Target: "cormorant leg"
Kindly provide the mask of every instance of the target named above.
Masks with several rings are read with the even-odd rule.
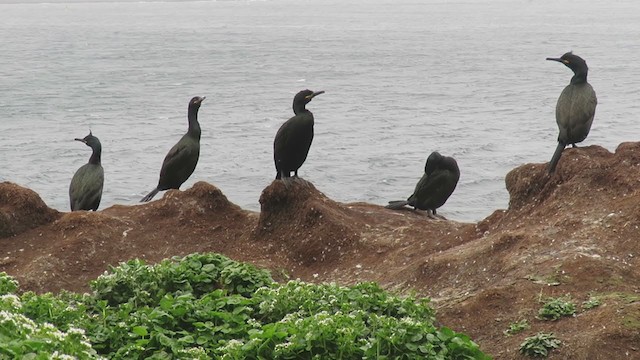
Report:
[[[431,219],[438,220],[438,218],[436,214],[434,213],[436,212],[429,209],[427,209],[427,217]]]

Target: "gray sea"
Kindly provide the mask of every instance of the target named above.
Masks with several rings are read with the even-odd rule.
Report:
[[[131,2],[0,2],[0,181],[11,181],[35,190],[51,208],[68,211],[68,185],[76,169],[88,161],[91,149],[72,139],[92,133],[102,140],[105,185],[101,209],[117,204],[132,205],[156,185],[163,157],[187,129],[186,112],[189,99],[196,95],[208,97],[201,108],[202,148],[198,168],[182,189],[202,180],[216,185],[234,202],[246,209],[259,210],[259,194],[276,176],[272,156],[273,138],[280,124],[292,116],[291,103],[295,93],[305,88],[327,91],[308,104],[316,119],[314,143],[300,174],[328,196],[342,202],[362,201],[379,204],[409,196],[422,173],[427,156],[434,150],[456,158],[462,171],[458,187],[440,213],[454,220],[477,221],[509,205],[504,177],[510,170],[525,163],[548,162],[556,146],[555,102],[573,73],[557,62],[544,61],[570,50],[586,59],[590,68],[589,79],[600,99],[591,133],[583,145],[600,145],[613,151],[621,141],[640,141],[640,2],[602,0],[460,1],[438,0],[241,0],[229,1]]]

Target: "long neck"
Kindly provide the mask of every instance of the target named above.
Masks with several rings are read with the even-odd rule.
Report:
[[[199,140],[201,135],[201,130],[200,125],[198,121],[198,112],[199,108],[195,106],[190,106],[188,110],[188,121],[189,125],[187,134]]]
[[[584,67],[585,68],[579,68],[574,71],[574,75],[571,79],[570,83],[573,84],[579,84],[586,83],[587,81],[588,68]]]
[[[92,146],[92,154],[89,160],[90,165],[91,164],[95,164],[100,165],[101,163],[101,145],[99,144],[95,144],[97,145]]]
[[[308,111],[306,108],[306,104],[304,103],[294,102],[293,105],[293,110],[294,114],[298,115],[299,114]]]

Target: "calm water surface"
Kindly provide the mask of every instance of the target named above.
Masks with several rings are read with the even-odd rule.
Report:
[[[255,1],[124,2],[0,4],[0,181],[13,181],[37,191],[50,207],[68,210],[68,185],[75,170],[89,159],[90,149],[72,138],[85,136],[90,129],[102,142],[106,181],[101,209],[116,204],[134,204],[157,184],[159,169],[165,154],[186,130],[186,105],[193,95],[208,96],[199,113],[203,130],[201,158],[196,171],[182,190],[201,180],[217,185],[235,204],[258,211],[260,193],[275,177],[272,156],[273,138],[280,124],[291,116],[292,95],[304,88],[327,91],[308,106],[316,116],[316,138],[300,174],[333,199],[344,202],[363,201],[379,204],[408,196],[421,175],[425,159],[434,149],[457,158],[462,174],[458,188],[440,213],[457,220],[476,221],[509,204],[503,180],[508,171],[526,162],[548,162],[556,145],[555,101],[572,75],[569,69],[543,59],[572,50],[586,59],[590,69],[589,80],[598,94],[599,103],[592,131],[584,145],[598,144],[612,150],[622,141],[637,141],[640,136],[640,73],[639,60],[640,4],[636,1],[511,1],[275,0]]]

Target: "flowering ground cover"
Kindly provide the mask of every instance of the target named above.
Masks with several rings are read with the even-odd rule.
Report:
[[[312,284],[294,280],[282,284],[274,282],[268,272],[212,252],[171,259],[150,266],[139,260],[133,260],[113,268],[91,283],[92,294],[63,293],[56,294],[20,293],[18,283],[8,275],[0,272],[0,359],[340,359],[489,359],[466,335],[434,325],[435,317],[428,299],[388,294],[375,283],[362,283],[349,287],[332,284]]]

